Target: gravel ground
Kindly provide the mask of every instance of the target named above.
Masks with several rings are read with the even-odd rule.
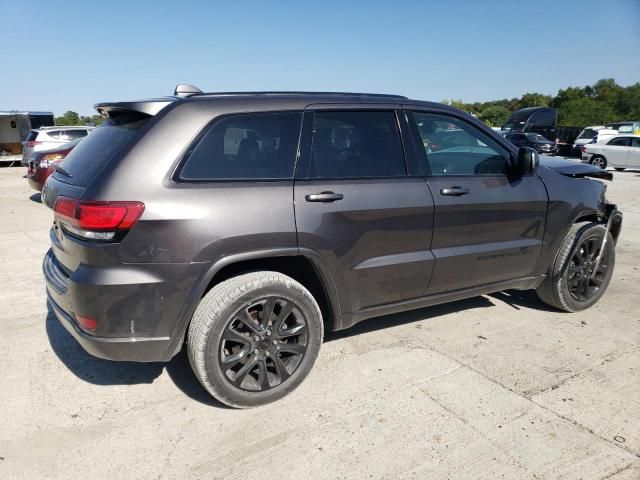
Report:
[[[607,294],[594,308],[574,315],[549,310],[528,292],[505,292],[373,320],[327,338],[314,371],[295,393],[273,405],[242,411],[222,408],[208,397],[191,372],[184,352],[167,364],[114,363],[95,359],[84,352],[47,311],[40,265],[46,251],[51,214],[27,186],[23,168],[1,168],[0,177],[0,252],[2,288],[0,292],[0,335],[3,344],[0,353],[0,479],[79,478],[106,479],[208,478],[213,479],[273,478],[352,479],[447,478],[466,479],[525,478],[640,479],[640,171],[616,172],[607,194],[625,214],[614,276]]]

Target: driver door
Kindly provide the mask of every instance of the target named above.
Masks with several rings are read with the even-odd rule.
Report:
[[[542,248],[548,197],[543,183],[535,173],[515,177],[508,175],[511,152],[488,132],[453,114],[427,111],[410,111],[408,117],[424,155],[422,159],[426,180],[434,200],[434,230],[431,248],[435,259],[434,269],[428,292],[434,294],[532,276]]]

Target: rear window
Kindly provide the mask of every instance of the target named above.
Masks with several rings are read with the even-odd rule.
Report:
[[[68,177],[60,172],[54,172],[55,178],[63,182],[83,187],[88,186],[106,164],[117,155],[125,151],[135,140],[141,127],[147,122],[150,117],[142,114],[131,113],[121,115],[114,119],[108,119],[90,135],[86,139],[79,143],[63,161],[62,166],[72,177]]]
[[[576,138],[578,139],[592,139],[596,137],[597,135],[597,130],[587,128],[583,130],[581,134]]]
[[[229,116],[215,122],[207,128],[189,152],[179,175],[179,179],[197,181],[232,180],[287,179],[292,178],[299,136],[302,114],[298,112],[276,112],[244,114]]]
[[[38,135],[38,132],[33,130],[31,130],[26,139],[26,141],[35,141]]]

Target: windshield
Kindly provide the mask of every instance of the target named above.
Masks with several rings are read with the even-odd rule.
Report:
[[[106,164],[117,155],[125,151],[133,142],[137,135],[139,130],[147,121],[150,117],[137,114],[122,115],[114,119],[109,119],[82,140],[63,161],[61,166],[69,173],[71,177],[58,173],[54,174],[55,178],[63,182],[84,187],[88,186]]]
[[[546,138],[541,135],[533,133],[527,133],[526,136],[529,141],[536,142],[543,142],[545,143],[549,141]]]

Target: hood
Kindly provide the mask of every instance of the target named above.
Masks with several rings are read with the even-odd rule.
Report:
[[[613,180],[613,174],[592,165],[553,157],[540,156],[540,165],[556,171],[561,174],[571,177],[576,178],[590,177],[607,180]]]

